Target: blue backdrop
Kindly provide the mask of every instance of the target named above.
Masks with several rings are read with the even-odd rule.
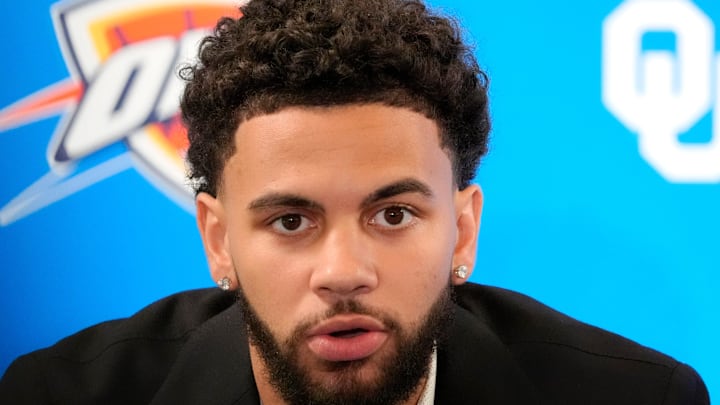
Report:
[[[490,73],[493,123],[491,151],[477,175],[486,199],[474,281],[511,288],[533,296],[577,318],[627,336],[693,365],[704,376],[713,397],[720,395],[719,317],[720,255],[720,117],[714,117],[718,91],[718,40],[714,27],[720,24],[720,4],[709,0],[481,1],[433,0],[432,4],[459,17],[482,65]],[[165,78],[197,38],[184,29],[201,29],[218,9],[184,0],[123,1],[109,0],[62,2],[35,0],[0,3],[3,66],[0,93],[0,240],[0,306],[4,319],[0,349],[0,372],[19,354],[54,343],[57,339],[102,320],[130,315],[151,301],[180,290],[212,285],[187,195],[178,182],[177,150],[182,146],[162,97],[176,90],[172,82],[151,80],[155,74]],[[177,8],[185,9],[183,25],[161,24],[163,32],[142,28],[173,20]],[[109,95],[97,95],[101,84],[116,91],[117,104],[102,107]],[[149,91],[138,82],[167,84]],[[153,41],[150,54],[141,52],[146,41]],[[154,102],[138,108],[146,98]]]

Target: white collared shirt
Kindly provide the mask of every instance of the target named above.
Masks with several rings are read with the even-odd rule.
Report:
[[[437,366],[437,353],[434,349],[431,358],[431,362],[427,380],[422,394],[417,404],[418,405],[434,405],[435,391],[436,382]]]

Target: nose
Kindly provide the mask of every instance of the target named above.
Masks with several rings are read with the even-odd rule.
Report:
[[[327,301],[337,301],[351,298],[374,291],[378,284],[378,276],[372,253],[372,242],[369,236],[353,226],[347,226],[329,231],[319,245],[319,250],[312,273],[309,285],[316,295]]]

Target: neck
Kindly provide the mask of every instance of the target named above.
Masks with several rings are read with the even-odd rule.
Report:
[[[259,394],[261,405],[289,405],[271,383],[269,372],[265,363],[259,353],[258,349],[253,344],[249,344],[252,370],[256,385]],[[424,376],[407,400],[393,405],[416,405],[422,396],[427,380],[427,376]]]

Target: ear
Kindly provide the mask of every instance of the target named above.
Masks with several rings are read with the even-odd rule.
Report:
[[[233,290],[238,286],[238,282],[234,270],[228,242],[226,220],[223,206],[220,200],[206,193],[199,193],[196,198],[196,219],[203,243],[211,275],[213,279],[216,283],[226,277],[230,279],[230,285]]]
[[[483,196],[482,191],[478,185],[472,184],[462,190],[457,191],[455,197],[456,223],[458,235],[453,257],[453,272],[452,276],[453,284],[457,285],[465,283],[472,273],[475,265],[477,244],[483,203]],[[466,266],[468,270],[467,277],[463,278],[459,277],[454,273],[454,269],[461,265]]]

